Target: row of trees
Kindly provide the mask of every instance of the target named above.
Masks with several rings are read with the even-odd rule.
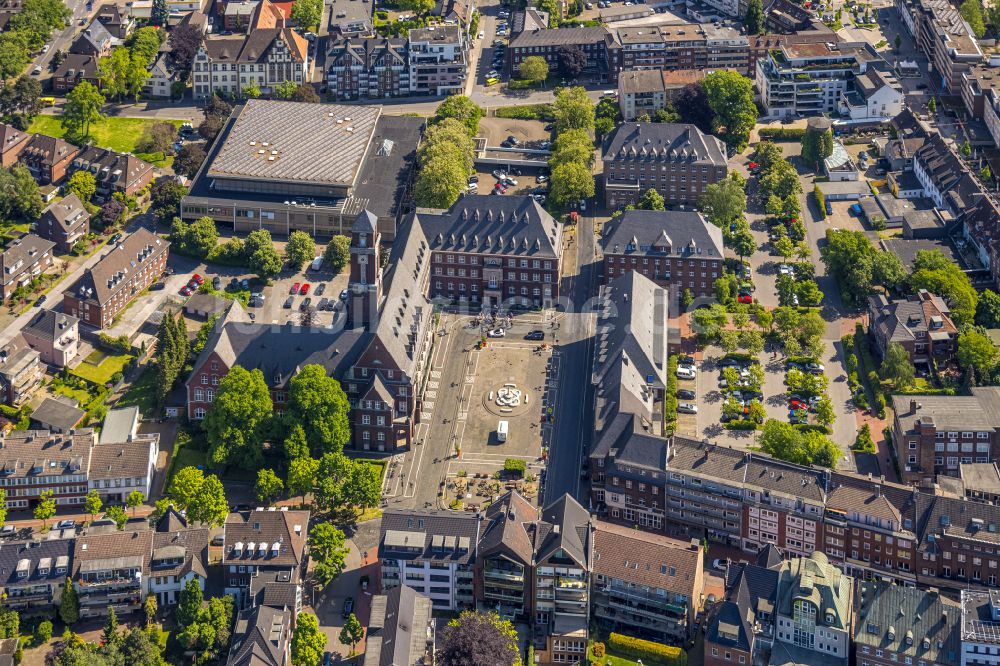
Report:
[[[119,101],[126,95],[134,98],[137,103],[143,87],[149,76],[149,67],[157,57],[164,31],[152,26],[147,26],[136,31],[132,36],[128,45],[116,46],[107,57],[101,58],[99,65],[99,75],[104,92],[108,95],[116,97]]]
[[[418,206],[448,208],[455,202],[466,187],[469,175],[474,172],[474,138],[478,132],[482,110],[466,96],[452,96],[440,104],[426,132],[417,155],[419,171],[414,187],[414,197]]]
[[[597,112],[583,87],[560,88],[556,92],[553,107],[555,139],[549,161],[550,172],[549,201],[558,206],[568,206],[595,195],[595,185],[592,170],[594,159],[593,137]]]

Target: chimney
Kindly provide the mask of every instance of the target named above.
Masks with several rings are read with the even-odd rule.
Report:
[[[915,399],[911,399],[910,404],[910,412],[911,414],[915,414],[918,408],[918,405],[916,400]]]

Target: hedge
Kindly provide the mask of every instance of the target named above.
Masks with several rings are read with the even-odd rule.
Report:
[[[103,332],[99,333],[99,339],[101,343],[111,350],[123,354],[128,354],[132,353],[132,346],[128,336],[124,335],[113,337]]]
[[[496,117],[513,119],[549,121],[554,121],[554,112],[551,104],[537,104],[533,105],[520,105],[500,108],[496,110]]]
[[[663,645],[658,643],[616,633],[612,632],[608,638],[607,645],[609,651],[633,659],[641,659],[645,662],[674,666],[687,666],[687,654],[679,647]]]
[[[825,197],[823,192],[819,185],[815,185],[814,188],[813,195],[818,207],[819,219],[822,220],[826,218]]]
[[[523,459],[507,458],[504,463],[504,470],[509,473],[515,473],[523,475],[526,470],[526,463]]]
[[[668,362],[668,372],[666,392],[664,403],[664,430],[667,435],[672,434],[675,428],[677,419],[677,408],[678,400],[676,396],[678,380],[676,374],[679,363],[676,355],[671,357]]]
[[[803,424],[794,424],[793,427],[798,430],[804,432],[818,432],[827,435],[831,435],[831,430],[826,426],[819,424]]]
[[[805,135],[805,128],[773,128],[767,127],[759,130],[758,133],[762,140],[770,140],[774,141],[783,140],[799,140]]]
[[[744,420],[733,420],[725,423],[725,428],[731,430],[755,430],[759,426],[753,420],[742,419]]]
[[[739,352],[732,352],[726,354],[722,359],[731,359],[743,362],[751,363],[757,365],[761,364],[755,356],[745,353]]]

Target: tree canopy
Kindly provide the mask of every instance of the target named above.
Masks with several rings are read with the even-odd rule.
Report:
[[[522,662],[518,642],[517,632],[510,620],[502,620],[496,612],[463,611],[459,617],[450,621],[440,633],[437,660],[441,666],[521,666]]]
[[[313,456],[318,458],[328,452],[341,452],[350,438],[350,427],[347,415],[350,407],[347,397],[338,381],[327,375],[322,365],[307,365],[289,381],[289,392],[287,411],[289,422],[301,425],[305,433]]]
[[[839,454],[839,449],[829,438],[817,431],[804,431],[796,429],[792,424],[770,418],[764,425],[759,441],[761,450],[779,459],[798,464],[835,468]]]
[[[748,145],[750,133],[756,123],[757,110],[753,94],[753,85],[751,80],[732,70],[718,70],[708,74],[703,81],[710,105],[716,117],[716,130],[721,132],[723,140],[733,151],[740,152]]]
[[[258,368],[250,371],[235,365],[219,383],[215,399],[203,422],[209,449],[210,462],[215,466],[232,465],[245,469],[253,470],[259,468],[262,458],[263,429],[272,417],[272,399],[262,373]]]

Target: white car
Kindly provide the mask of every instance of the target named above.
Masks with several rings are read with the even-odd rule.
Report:
[[[506,187],[515,186],[519,185],[516,179],[510,177],[506,177],[501,179],[502,184]]]
[[[696,379],[696,371],[688,367],[678,367],[676,374],[678,378],[685,379]]]
[[[825,367],[819,363],[811,362],[805,364],[805,370],[811,373],[817,374],[821,374],[825,371]]]
[[[677,410],[679,413],[694,414],[698,414],[698,408],[696,404],[690,403],[678,403]]]
[[[794,270],[792,266],[787,264],[781,264],[779,267],[779,275],[785,275],[794,276]]]
[[[50,50],[50,46],[49,44],[45,44],[42,48],[42,53],[45,54]]]
[[[485,38],[485,31],[479,31],[477,38],[481,40]]]
[[[501,328],[497,328],[487,332],[487,337],[492,338],[503,338],[507,335],[505,329]]]
[[[549,177],[543,174],[536,177],[536,183],[544,183],[548,181]]]
[[[478,192],[478,183],[468,183],[466,188],[467,192],[471,193],[475,193]]]
[[[492,174],[495,178],[500,179],[506,178],[506,174],[507,175],[504,171],[497,169],[492,172]]]

